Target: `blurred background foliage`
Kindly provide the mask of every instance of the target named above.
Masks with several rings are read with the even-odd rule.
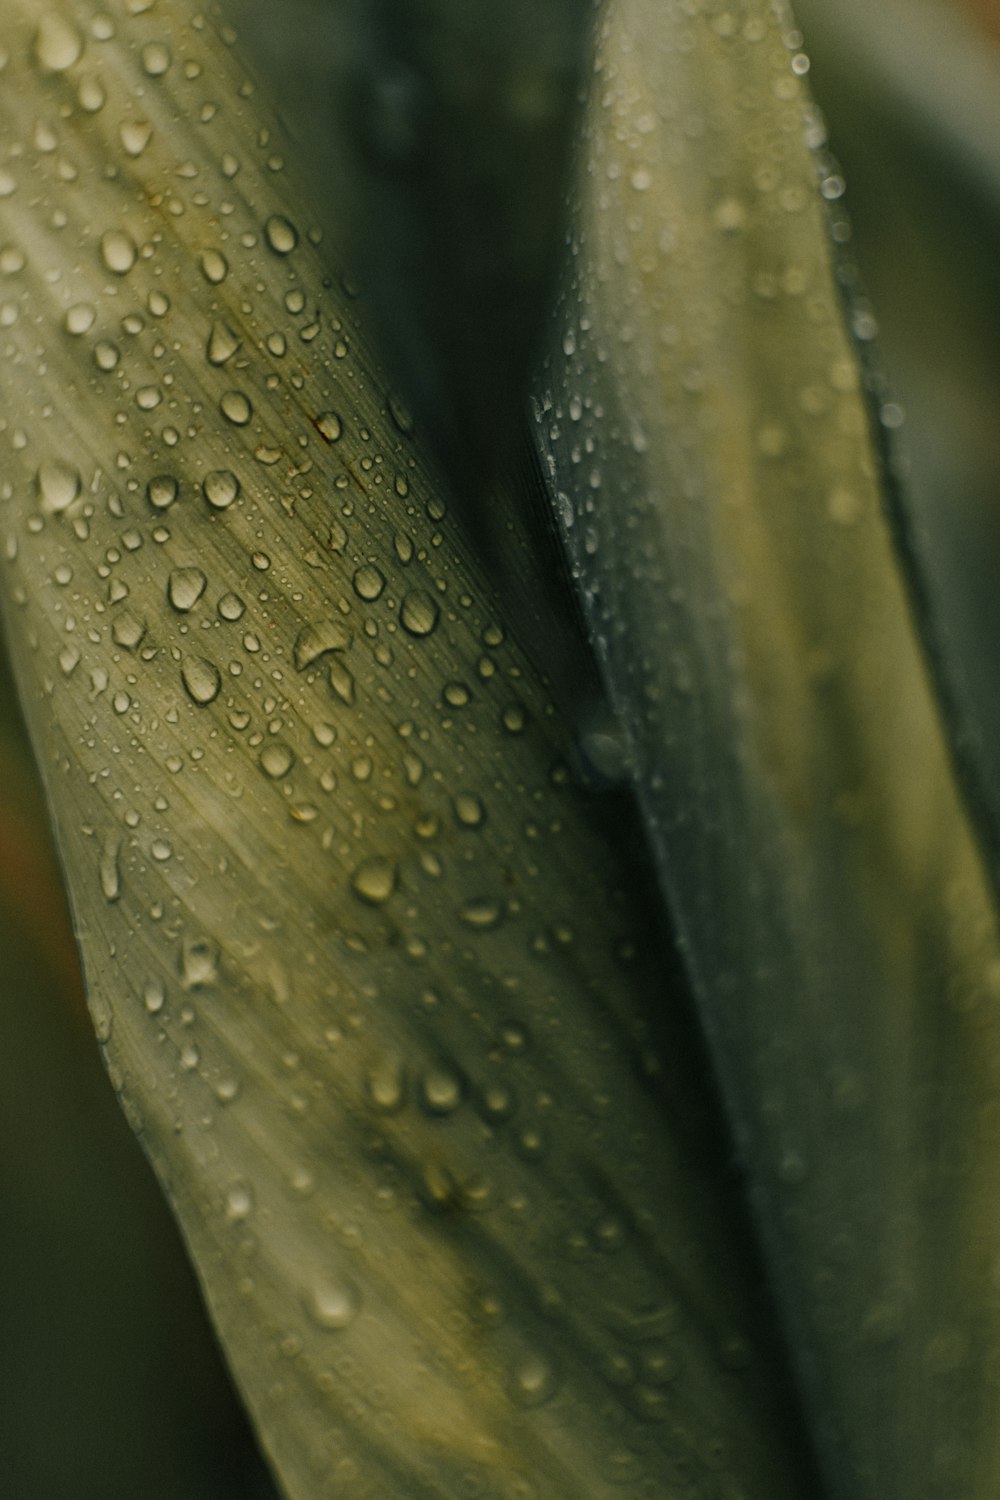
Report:
[[[4,1492],[16,1500],[265,1500],[274,1493],[226,1376],[173,1223],[103,1075],[82,999],[75,954],[35,773],[5,664],[0,672],[0,1195],[0,1447]],[[519,402],[561,242],[559,183],[567,161],[588,4],[569,0],[498,8],[440,0],[290,0],[277,29],[254,0],[233,7],[270,56],[279,89],[295,79],[302,110],[296,119],[335,220],[351,229],[342,252],[364,268],[388,360],[407,399],[428,422],[468,515],[505,575],[504,528],[473,503],[518,463]],[[888,0],[876,10],[855,0],[801,0],[796,12],[812,62],[811,81],[847,182],[853,254],[878,315],[887,396],[908,412],[900,444],[932,592],[951,601],[938,628],[948,639],[972,738],[988,774],[1000,772],[1000,694],[996,691],[1000,528],[1000,0]],[[415,118],[429,122],[414,148]]]

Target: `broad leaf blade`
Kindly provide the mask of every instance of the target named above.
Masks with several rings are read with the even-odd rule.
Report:
[[[488,586],[448,525],[435,480],[310,241],[308,204],[288,182],[287,146],[227,36],[180,3],[94,20],[69,3],[46,11],[4,0],[9,59],[0,106],[12,167],[2,211],[6,292],[0,361],[5,434],[2,483],[5,615],[28,715],[51,795],[99,1037],[122,1100],[173,1200],[239,1381],[288,1495],[585,1497],[695,1483],[708,1495],[815,1494],[725,1150],[702,1119],[713,1103],[681,1016],[663,1012],[663,935],[561,764],[566,740],[534,668],[502,626]]]
[[[956,786],[893,553],[855,353],[844,326],[810,139],[816,141],[786,8],[621,0],[607,6],[587,117],[572,246],[539,423],[557,503],[612,693],[633,747],[636,779],[714,1050],[829,1479],[840,1495],[990,1496],[997,1485],[996,1281],[1000,1237],[993,1128],[1000,1064],[996,1008],[998,949],[991,899]]]

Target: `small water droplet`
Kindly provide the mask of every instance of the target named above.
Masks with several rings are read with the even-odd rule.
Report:
[[[81,478],[77,469],[60,460],[49,460],[39,465],[36,476],[36,484],[42,511],[46,514],[57,514],[66,510],[80,494]]]
[[[121,897],[121,883],[119,865],[120,843],[116,837],[110,835],[105,841],[102,849],[100,863],[100,882],[105,899],[110,903],[116,902]]]
[[[459,910],[460,919],[467,925],[480,930],[492,930],[500,925],[503,915],[503,909],[499,901],[486,897],[475,897],[466,901]]]
[[[485,814],[482,802],[476,795],[468,792],[460,792],[453,798],[453,806],[456,818],[461,825],[470,828],[477,828],[483,823]]]
[[[294,753],[286,744],[276,741],[265,746],[259,757],[261,767],[270,778],[277,780],[286,776],[293,766],[295,759]]]
[[[143,1000],[147,1011],[151,1014],[156,1014],[161,1011],[165,1002],[165,990],[161,981],[157,979],[147,983],[143,991]]]
[[[216,470],[207,474],[202,485],[202,491],[207,502],[216,510],[224,510],[234,502],[240,493],[240,484],[235,474],[228,470]]]
[[[451,1114],[460,1106],[463,1096],[463,1087],[461,1078],[449,1067],[442,1064],[428,1069],[421,1079],[421,1102],[428,1112],[441,1116]]]
[[[378,599],[385,587],[385,578],[379,569],[373,564],[366,564],[356,570],[353,579],[353,584],[355,591],[360,598],[367,602],[372,602]]]
[[[162,474],[153,477],[148,483],[146,489],[146,497],[150,505],[155,509],[162,510],[168,508],[177,498],[179,491],[178,481],[173,475]]]
[[[540,1406],[552,1396],[556,1388],[555,1373],[550,1363],[540,1355],[532,1354],[522,1359],[514,1369],[509,1389],[511,1397],[519,1406],[530,1408]]]
[[[167,587],[167,594],[170,604],[179,612],[183,613],[192,609],[201,598],[207,585],[206,575],[199,569],[194,567],[186,567],[172,570],[169,576]]]
[[[179,969],[182,988],[187,991],[208,987],[214,984],[218,976],[219,952],[215,944],[204,938],[185,938],[182,943]]]
[[[306,1296],[305,1305],[308,1314],[321,1329],[332,1332],[345,1330],[356,1320],[360,1307],[360,1297],[356,1289],[345,1282],[324,1279],[314,1285]]]
[[[190,698],[200,706],[205,706],[213,702],[218,695],[221,687],[220,673],[214,663],[202,657],[189,657],[184,661],[181,671],[182,682]]]
[[[245,426],[250,422],[253,412],[252,404],[244,392],[233,389],[224,393],[220,400],[219,406],[222,414],[232,425]]]
[[[366,1081],[367,1093],[371,1107],[379,1113],[390,1114],[398,1112],[404,1104],[406,1095],[406,1078],[404,1065],[401,1058],[393,1056],[385,1058],[370,1070]]]
[[[438,621],[440,613],[439,606],[432,596],[422,590],[412,590],[406,594],[400,607],[400,621],[406,631],[416,637],[425,637],[432,633]]]
[[[288,219],[280,215],[273,215],[266,222],[264,227],[265,237],[268,245],[274,253],[283,256],[289,254],[296,248],[299,238],[296,228]]]
[[[111,230],[102,235],[100,242],[100,257],[106,269],[116,275],[126,275],[135,264],[137,254],[135,242],[126,232],[119,230]]]
[[[369,904],[380,905],[387,901],[395,889],[397,880],[397,868],[393,862],[381,856],[372,856],[361,862],[352,874],[351,881],[352,889],[359,898]]]
[[[237,352],[242,342],[241,338],[225,321],[218,319],[212,325],[206,345],[206,357],[213,366],[221,366]]]
[[[354,677],[350,670],[340,662],[335,660],[329,666],[329,680],[331,687],[338,697],[348,706],[353,706],[356,694]]]
[[[229,1188],[226,1197],[226,1217],[231,1222],[241,1222],[249,1217],[253,1211],[255,1199],[252,1187],[246,1181],[238,1181]]]

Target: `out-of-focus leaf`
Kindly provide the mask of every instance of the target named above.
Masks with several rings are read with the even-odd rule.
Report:
[[[814,61],[811,76],[849,186],[857,258],[879,317],[879,358],[884,358],[891,388],[884,405],[894,423],[908,415],[898,443],[907,460],[905,495],[898,498],[895,519],[922,603],[920,623],[949,698],[949,711],[995,871],[1000,873],[1000,672],[994,643],[1000,630],[1000,300],[1000,55],[987,47],[960,7],[937,0],[895,0],[887,6],[866,8],[852,1],[835,8],[808,0],[797,7]]]
[[[482,523],[489,480],[516,437],[531,362],[537,354],[563,237],[564,179],[590,43],[593,0],[359,0],[291,0],[277,8],[266,0],[229,0],[228,9],[251,41],[268,76],[274,79],[317,180],[326,182],[331,225],[369,299],[373,332],[426,435],[445,462],[473,525]],[[337,211],[348,200],[350,215]]]
[[[0,495],[5,615],[32,731],[55,812],[95,1021],[116,1088],[173,1200],[239,1381],[289,1496],[581,1497],[692,1491],[708,1497],[816,1494],[711,1093],[675,994],[659,919],[628,882],[633,832],[613,844],[563,766],[566,739],[540,682],[444,512],[437,483],[316,251],[308,201],[291,183],[287,146],[227,33],[184,4],[129,4],[126,15],[2,0],[4,35],[0,375],[4,440]]]
[[[605,15],[588,115],[570,260],[539,423],[557,502],[614,698],[632,743],[636,779],[716,1057],[830,1483],[837,1494],[870,1497],[991,1497],[1000,1481],[997,1366],[1000,1234],[995,1140],[1000,1078],[1000,962],[990,896],[956,786],[894,557],[854,349],[843,322],[812,147],[821,135],[803,92],[800,40],[783,5],[620,0]]]

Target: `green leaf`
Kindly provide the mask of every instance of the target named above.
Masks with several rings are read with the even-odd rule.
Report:
[[[382,381],[347,291],[330,281],[287,142],[228,33],[183,3],[133,4],[115,18],[6,0],[0,132],[9,149],[0,219],[3,593],[9,640],[58,832],[97,1031],[122,1102],[171,1197],[237,1377],[284,1489],[291,1496],[597,1496],[692,1491],[713,1496],[815,1495],[809,1456],[700,1051],[680,1004],[662,919],[645,896],[630,823],[620,837],[566,771],[570,736],[446,509],[410,418]]]
[[[618,0],[605,11],[575,206],[572,251],[541,404],[540,431],[560,515],[614,700],[633,750],[637,784],[751,1186],[752,1200],[831,1490],[847,1496],[989,1496],[997,1487],[997,1269],[1000,1264],[995,1155],[1000,1049],[997,1010],[1000,958],[991,896],[961,800],[893,552],[856,354],[845,326],[821,196],[840,190],[813,149],[823,137],[800,80],[806,64],[785,6],[754,3],[731,7]]]

